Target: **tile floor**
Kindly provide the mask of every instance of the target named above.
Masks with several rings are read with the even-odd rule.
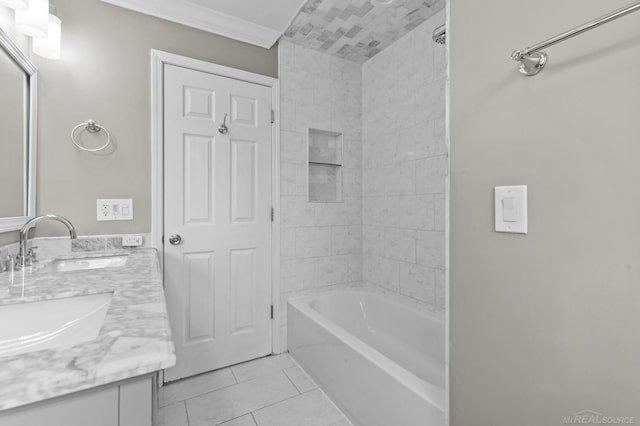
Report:
[[[232,426],[348,426],[352,425],[287,353],[259,359],[179,381],[161,388],[159,395],[159,412],[154,426],[213,426],[217,425]]]

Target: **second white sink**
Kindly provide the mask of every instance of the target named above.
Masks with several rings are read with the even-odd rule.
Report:
[[[82,270],[87,270],[119,267],[124,266],[127,262],[128,258],[128,254],[120,254],[118,255],[108,255],[96,257],[69,258],[67,259],[55,259],[45,266],[41,271],[50,272],[66,272]]]
[[[113,293],[109,292],[81,296],[0,306],[0,335],[0,356],[14,355],[38,350],[69,346],[93,340],[97,337],[105,318]]]

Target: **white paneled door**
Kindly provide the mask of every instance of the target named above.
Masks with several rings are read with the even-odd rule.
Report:
[[[165,288],[177,358],[176,366],[165,371],[166,382],[208,371],[270,354],[272,349],[271,322],[271,88],[225,77],[165,64],[164,69],[164,266]],[[218,127],[224,124],[228,127],[228,132],[220,132]]]

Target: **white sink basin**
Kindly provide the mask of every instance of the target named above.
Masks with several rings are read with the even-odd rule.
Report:
[[[0,306],[0,356],[15,355],[39,350],[56,348],[73,345],[93,340],[97,337],[105,318],[113,293],[109,292],[90,295],[65,298]]]
[[[87,270],[119,267],[124,266],[127,262],[128,258],[128,254],[123,254],[119,255],[108,255],[96,257],[68,258],[70,259],[56,259],[52,261],[43,268],[42,271],[51,272],[66,272],[82,270]]]

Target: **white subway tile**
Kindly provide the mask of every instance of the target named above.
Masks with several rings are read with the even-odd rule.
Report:
[[[315,286],[331,285],[348,282],[349,268],[348,257],[344,256],[332,256],[328,257],[315,258]]]
[[[385,228],[385,257],[405,262],[416,263],[416,244],[417,238],[416,231],[407,229],[389,228]]]
[[[416,192],[420,194],[444,194],[448,164],[448,156],[437,156],[439,157],[434,157],[417,160],[416,167]]]
[[[445,268],[445,236],[444,232],[438,231],[419,231],[417,238],[417,263],[424,266],[443,269]]]
[[[295,123],[296,131],[307,134],[309,128],[321,130],[331,130],[331,111],[330,107],[317,106],[309,99],[305,98],[296,102],[296,116]]]
[[[315,75],[313,78],[314,89],[313,96],[313,101],[315,105],[325,107],[330,107],[332,102],[332,87],[334,84],[330,78],[323,76]]]
[[[413,161],[404,161],[406,162],[396,163],[384,169],[387,171],[385,191],[386,195],[411,195],[416,193],[416,163]]]
[[[332,231],[330,227],[304,227],[295,229],[295,253],[297,258],[305,258],[331,255],[331,233]]]
[[[304,289],[313,287],[315,266],[313,257],[308,259],[302,259],[282,260],[281,277],[282,292],[286,292]]]
[[[306,133],[300,132],[281,131],[280,150],[281,162],[301,164],[305,164],[308,158],[307,151],[308,150],[307,143],[307,137]]]
[[[400,282],[400,292],[404,295],[409,296],[430,304],[435,304],[435,269],[421,266],[415,264],[401,263],[399,268]]]
[[[350,254],[357,254],[362,252],[362,225],[353,225],[351,226],[337,226],[331,228],[331,235],[332,247],[331,254],[335,255]]]
[[[378,226],[371,226],[363,225],[363,252],[365,256],[385,256],[385,228]]]
[[[438,79],[426,86],[417,88],[416,117],[416,122],[419,123],[425,122],[436,117],[443,115],[446,107],[445,104],[445,97],[446,93],[445,88],[446,79]]]
[[[296,68],[312,73],[329,77],[331,70],[331,56],[316,51],[300,45],[295,45],[295,64]]]
[[[282,260],[287,260],[296,258],[295,249],[295,228],[281,228],[281,239],[280,243],[281,253]]]
[[[443,194],[435,196],[434,202],[435,220],[435,224],[434,229],[437,231],[445,231],[446,227],[446,196]]]
[[[447,309],[446,298],[446,288],[445,269],[435,269],[435,305],[442,309]]]
[[[287,131],[295,131],[295,123],[296,115],[295,111],[296,107],[295,100],[291,98],[285,97],[284,93],[281,99],[280,110],[281,123],[280,124],[281,130],[283,133]],[[282,133],[281,136],[282,139]]]

